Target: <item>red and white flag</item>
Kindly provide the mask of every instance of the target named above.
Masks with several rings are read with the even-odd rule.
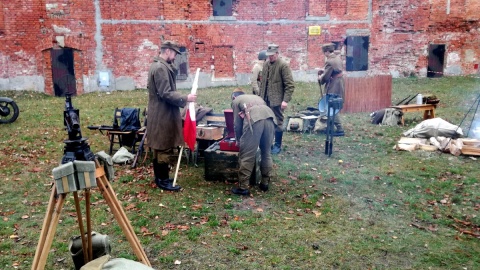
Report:
[[[194,102],[189,102],[185,117],[183,133],[185,143],[187,144],[191,151],[194,151],[195,147],[196,139],[196,112],[194,104]],[[198,86],[198,80],[200,68],[197,68],[197,69],[194,81],[192,87],[191,94],[196,94],[196,93]]]

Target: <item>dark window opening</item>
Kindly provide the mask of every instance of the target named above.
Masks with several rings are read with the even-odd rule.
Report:
[[[67,94],[72,95],[76,95],[76,83],[74,71],[74,58],[73,49],[69,48],[62,48],[60,49],[51,49],[51,56],[52,78],[54,89],[55,96],[62,97]]]
[[[444,44],[430,44],[429,47],[428,63],[427,72],[427,77],[429,78],[442,77],[443,75],[445,53],[446,49]]]
[[[188,60],[186,47],[180,47],[180,50],[181,54],[176,55],[175,63],[177,71],[176,78],[178,80],[186,80],[188,77]]]
[[[195,47],[194,49],[195,53],[204,53],[205,51],[205,46],[204,42],[197,42],[195,43]]]
[[[233,14],[233,0],[212,0],[213,4],[213,16],[232,16]]]
[[[364,71],[368,70],[368,59],[369,37],[367,36],[351,36],[346,38],[346,71]]]

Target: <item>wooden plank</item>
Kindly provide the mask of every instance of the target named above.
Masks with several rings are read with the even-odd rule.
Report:
[[[461,153],[464,155],[480,156],[480,148],[478,147],[474,147],[467,145],[463,145],[462,150],[461,148]]]
[[[427,140],[428,139],[421,138],[417,138],[401,137],[401,138],[398,142],[398,143],[403,144],[426,144]]]

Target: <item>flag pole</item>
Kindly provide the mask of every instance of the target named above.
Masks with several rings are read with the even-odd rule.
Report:
[[[173,187],[175,187],[181,160],[181,158],[183,154],[183,150],[184,146],[181,146],[175,172],[174,180],[172,184]],[[195,111],[194,102],[189,102],[188,105],[187,113],[189,114],[189,119],[193,120],[191,121],[196,121],[195,115]],[[192,87],[191,94],[196,94],[198,86],[198,78],[199,76],[200,68],[197,68],[195,77],[193,83]],[[189,150],[193,151],[193,148]]]
[[[172,184],[172,187],[175,187],[176,186],[176,182],[179,169],[180,165],[181,158],[183,154],[183,146],[181,146],[179,153],[178,161],[177,164],[174,177],[174,180]]]

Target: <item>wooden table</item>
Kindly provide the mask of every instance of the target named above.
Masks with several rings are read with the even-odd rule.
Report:
[[[436,104],[410,104],[406,105],[402,105],[392,106],[390,107],[393,108],[400,110],[403,114],[407,112],[414,112],[423,111],[424,113],[424,120],[434,118],[435,116],[435,112]],[[404,124],[404,117],[402,114],[402,118],[401,120],[403,126]]]

